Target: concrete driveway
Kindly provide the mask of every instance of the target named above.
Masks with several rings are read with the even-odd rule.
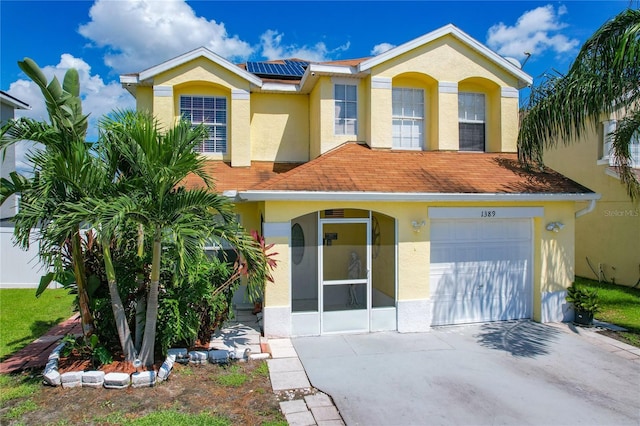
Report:
[[[568,333],[552,326],[525,321],[436,328],[426,333],[381,333],[297,338],[291,339],[313,386],[332,396],[347,425],[492,425],[496,424],[543,425],[640,425],[640,362],[612,354],[606,345],[595,345],[584,337]]]

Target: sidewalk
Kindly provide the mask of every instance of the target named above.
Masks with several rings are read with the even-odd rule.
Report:
[[[6,374],[29,368],[44,368],[47,363],[49,355],[62,338],[67,334],[72,334],[79,335],[82,333],[79,315],[77,314],[72,317],[59,324],[51,329],[45,334],[14,354],[6,360],[0,363],[0,374]]]

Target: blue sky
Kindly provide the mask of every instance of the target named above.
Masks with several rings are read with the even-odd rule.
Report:
[[[92,115],[89,139],[96,136],[95,123],[98,118],[116,108],[134,107],[134,100],[119,84],[119,74],[139,71],[203,45],[234,62],[290,57],[314,60],[326,60],[367,57],[451,23],[502,55],[524,60],[526,51],[532,54],[524,68],[535,79],[551,69],[566,71],[581,44],[602,24],[630,5],[629,1],[422,1],[400,2],[374,1],[287,1],[283,2],[150,0],[42,1],[22,1],[0,0],[0,88],[32,105],[32,110],[20,114],[40,119],[45,117],[44,105],[39,92],[20,70],[16,62],[26,56],[35,60],[49,75],[62,75],[71,65],[80,71],[84,110]]]

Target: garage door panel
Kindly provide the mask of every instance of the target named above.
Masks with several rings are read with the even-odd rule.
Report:
[[[530,220],[511,220],[478,221],[472,220],[432,220],[432,236],[436,236],[437,240],[431,242],[431,260],[430,285],[433,304],[433,313],[432,324],[452,324],[526,318],[531,318],[532,296],[530,274],[531,251],[532,249]],[[460,227],[456,228],[457,222],[462,222]]]

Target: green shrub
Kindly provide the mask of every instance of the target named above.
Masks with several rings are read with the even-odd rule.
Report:
[[[598,293],[596,290],[580,286],[580,287],[574,283],[568,288],[567,292],[566,301],[572,304],[575,310],[594,314],[599,311],[599,300]]]

